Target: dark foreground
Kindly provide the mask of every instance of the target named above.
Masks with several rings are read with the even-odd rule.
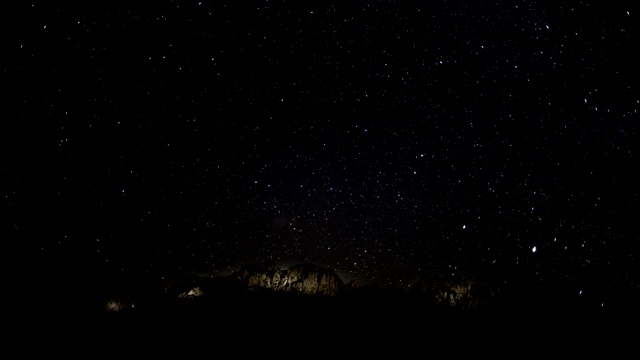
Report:
[[[381,299],[339,299],[291,297],[244,296],[205,302],[196,301],[116,312],[76,310],[63,308],[17,314],[20,320],[13,334],[19,339],[52,343],[56,349],[73,349],[82,344],[101,351],[109,351],[123,347],[155,352],[165,348],[176,347],[185,353],[215,352],[219,349],[231,349],[239,354],[264,354],[271,352],[286,354],[292,351],[305,351],[309,352],[336,351],[375,352],[379,349],[434,351],[462,352],[501,352],[514,346],[522,351],[546,348],[559,348],[581,350],[597,347],[616,351],[632,343],[638,333],[635,327],[637,317],[633,314],[599,312],[588,309],[549,308],[544,306],[535,308],[532,303],[473,311],[461,311],[427,306],[407,298]]]

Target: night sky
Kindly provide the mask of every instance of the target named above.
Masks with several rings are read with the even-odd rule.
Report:
[[[3,42],[4,133],[3,179],[9,238],[26,246],[30,253],[16,271],[35,271],[51,280],[68,273],[126,278],[161,277],[184,272],[212,275],[227,275],[244,263],[272,260],[283,266],[306,262],[335,269],[343,280],[406,288],[426,272],[452,272],[497,281],[565,284],[571,292],[639,291],[640,283],[634,272],[638,266],[638,127],[640,104],[637,11],[611,2],[596,5],[581,1],[289,1],[181,1],[134,2],[23,2],[9,16]]]

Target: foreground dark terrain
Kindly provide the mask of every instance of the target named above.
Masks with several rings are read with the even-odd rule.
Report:
[[[248,343],[260,342],[293,344],[322,343],[326,346],[342,341],[379,345],[400,342],[412,347],[426,341],[431,343],[464,341],[526,343],[565,344],[571,340],[583,345],[603,344],[604,340],[622,341],[636,332],[628,326],[637,320],[632,297],[608,307],[571,295],[559,288],[544,288],[525,283],[507,288],[494,288],[480,282],[432,277],[420,280],[410,291],[367,285],[345,284],[330,270],[307,264],[298,265],[282,270],[269,263],[247,265],[237,272],[226,277],[203,277],[192,275],[182,275],[156,282],[113,283],[78,283],[73,287],[60,280],[56,288],[42,289],[39,297],[22,303],[28,307],[19,317],[21,334],[28,337],[61,338],[63,342],[84,338],[101,343],[114,342],[118,344],[146,339],[157,345],[168,339],[170,343],[206,339],[222,345],[237,341]]]

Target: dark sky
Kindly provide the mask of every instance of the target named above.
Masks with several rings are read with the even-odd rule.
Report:
[[[640,95],[637,68],[638,14],[629,6],[569,1],[179,1],[155,1],[152,6],[114,1],[67,5],[57,2],[23,2],[11,16],[3,41],[4,135],[4,192],[10,236],[34,253],[19,271],[33,267],[54,275],[58,266],[87,274],[109,274],[122,277],[157,276],[186,271],[207,274],[226,274],[245,263],[272,259],[284,266],[305,261],[335,269],[343,279],[406,287],[424,272],[443,271],[506,281],[556,282],[579,289],[638,289],[640,284],[632,272],[638,267],[638,130]]]

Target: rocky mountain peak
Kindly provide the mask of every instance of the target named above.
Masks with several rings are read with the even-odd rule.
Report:
[[[309,263],[305,263],[291,266],[287,269],[280,269],[275,262],[261,262],[263,263],[250,264],[242,266],[240,270],[230,276],[235,280],[240,282],[250,291],[267,291],[293,293],[307,295],[336,296],[345,288],[343,283],[334,270],[321,267]]]

